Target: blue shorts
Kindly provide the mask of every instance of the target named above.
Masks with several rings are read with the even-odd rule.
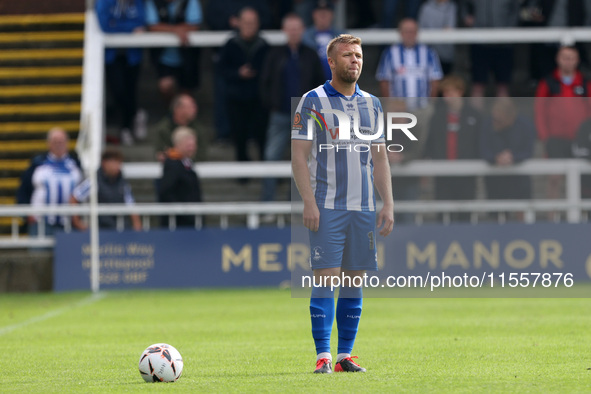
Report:
[[[312,269],[333,268],[339,267],[349,270],[377,270],[376,227],[376,211],[367,212],[325,209],[319,208],[320,213],[319,228],[317,232],[309,231],[311,256],[310,257],[310,265]]]

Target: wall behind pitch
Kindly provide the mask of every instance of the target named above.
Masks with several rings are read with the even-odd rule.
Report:
[[[101,289],[142,288],[279,286],[288,284],[293,275],[309,275],[309,251],[306,232],[302,229],[261,228],[256,230],[238,229],[219,229],[135,232],[102,231],[100,235]],[[444,272],[451,275],[493,273],[563,272],[572,273],[577,281],[589,281],[591,277],[591,224],[557,224],[544,223],[531,225],[521,224],[506,224],[397,226],[389,238],[377,237],[379,275],[424,275]],[[90,288],[90,253],[88,233],[57,234],[54,258],[54,289],[60,291]]]

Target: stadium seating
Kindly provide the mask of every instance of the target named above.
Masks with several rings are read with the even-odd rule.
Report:
[[[82,66],[84,13],[71,14],[27,15],[8,15],[0,17],[0,154],[0,204],[13,204],[15,192],[18,187],[20,174],[26,169],[32,156],[46,150],[45,138],[48,129],[57,125],[62,126],[70,135],[73,148],[79,128]],[[10,220],[3,217],[0,221],[0,234],[9,233]]]

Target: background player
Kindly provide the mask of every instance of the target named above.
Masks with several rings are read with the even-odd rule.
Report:
[[[366,270],[377,270],[377,259],[375,243],[376,225],[374,183],[384,203],[377,220],[381,235],[387,236],[393,228],[393,203],[391,177],[383,134],[379,139],[372,141],[358,140],[352,131],[350,140],[340,140],[338,133],[338,122],[335,115],[324,114],[324,128],[319,127],[314,130],[312,141],[307,139],[306,118],[319,115],[323,109],[334,109],[346,112],[349,117],[358,116],[360,129],[376,133],[382,109],[378,99],[359,89],[357,82],[362,70],[363,60],[360,38],[349,35],[339,35],[327,45],[327,55],[332,74],[332,80],[307,93],[299,103],[292,132],[292,164],[295,181],[304,203],[303,219],[305,225],[310,231],[310,247],[313,252],[310,262],[316,280],[338,276],[342,273],[350,277],[363,276]],[[354,287],[341,287],[336,308],[336,316],[338,332],[338,352],[335,372],[365,372],[364,368],[352,361],[351,353],[359,324],[362,306],[362,289]],[[332,373],[332,357],[330,351],[330,339],[335,313],[334,291],[328,286],[313,287],[310,305],[312,331],[317,353],[316,373]],[[346,149],[318,149],[323,144]],[[349,149],[353,145],[364,145],[369,149]]]

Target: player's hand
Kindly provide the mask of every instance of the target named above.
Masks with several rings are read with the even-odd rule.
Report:
[[[389,235],[393,229],[394,221],[394,216],[392,207],[384,206],[378,215],[377,226],[380,235],[385,236]]]
[[[304,204],[303,218],[304,226],[310,230],[315,232],[318,231],[319,225],[319,218],[320,214],[316,202],[308,204]]]

